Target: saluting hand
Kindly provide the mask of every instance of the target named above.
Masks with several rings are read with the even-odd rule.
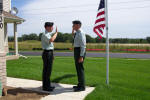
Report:
[[[74,35],[75,31],[74,27],[72,27],[72,35]]]
[[[56,38],[58,34],[57,25],[56,28],[56,32],[50,40],[50,42],[54,42],[54,41]]]
[[[56,27],[56,33],[58,33],[57,26]]]

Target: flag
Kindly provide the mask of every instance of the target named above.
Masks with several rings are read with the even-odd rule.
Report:
[[[94,27],[93,31],[100,37],[101,40],[102,38],[103,32],[106,25],[105,23],[106,19],[105,21],[106,17],[105,19],[105,0],[100,0],[100,2],[97,15]]]

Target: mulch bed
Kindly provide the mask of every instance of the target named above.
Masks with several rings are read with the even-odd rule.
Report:
[[[46,96],[50,94],[45,93],[35,92],[36,91],[26,90],[21,88],[17,88],[7,87],[7,94],[8,92],[7,96],[2,96],[0,99],[1,100],[40,100],[41,98]]]

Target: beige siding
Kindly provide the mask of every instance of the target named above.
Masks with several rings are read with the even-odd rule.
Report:
[[[4,28],[2,29],[0,29],[0,81],[1,81],[3,86],[6,86],[6,54],[4,50]],[[3,19],[2,22],[3,24]],[[1,18],[1,14],[0,16]]]
[[[5,53],[0,53],[0,81],[2,82],[2,86],[5,87],[7,82],[5,81],[7,81],[6,78],[7,77],[6,74],[6,57]]]
[[[0,29],[0,52],[4,52],[4,28],[2,29]],[[2,22],[0,23],[3,23],[3,18],[0,14],[0,17],[2,17]]]
[[[4,49],[7,54],[9,52],[8,43],[8,36],[7,27],[7,23],[4,23]]]
[[[7,81],[6,83],[6,76],[7,78],[6,74],[7,76],[6,71],[6,54],[4,50],[4,26],[3,29],[0,29],[0,80],[2,83],[3,88],[5,86],[6,86]],[[10,0],[3,0],[3,6],[5,11],[9,12],[10,10],[10,3],[11,5]],[[3,23],[3,19],[2,22],[0,23]],[[1,18],[1,14],[0,16]]]
[[[3,0],[3,7],[4,11],[10,12],[11,8],[11,0]]]

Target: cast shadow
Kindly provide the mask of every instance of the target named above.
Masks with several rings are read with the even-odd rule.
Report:
[[[73,90],[72,86],[65,88],[63,87],[59,84],[58,83],[62,80],[67,78],[71,78],[77,76],[73,74],[66,74],[66,75],[59,77],[56,78],[52,81],[55,83],[51,83],[53,84],[51,85],[56,87],[54,91],[52,92],[50,92],[42,91],[42,87],[32,88],[28,88],[29,90],[38,91],[45,93],[49,93],[51,95],[55,95],[63,93],[72,92],[73,92]]]
[[[32,94],[33,93],[37,95],[48,95],[48,93],[39,92],[37,91],[31,90],[20,88],[10,88],[12,89],[8,89],[7,93],[11,95],[14,95],[15,96],[19,94]]]
[[[71,78],[77,76],[73,74],[66,74],[66,75],[59,77],[56,78],[51,81],[57,83],[58,83],[62,80],[67,78]]]

